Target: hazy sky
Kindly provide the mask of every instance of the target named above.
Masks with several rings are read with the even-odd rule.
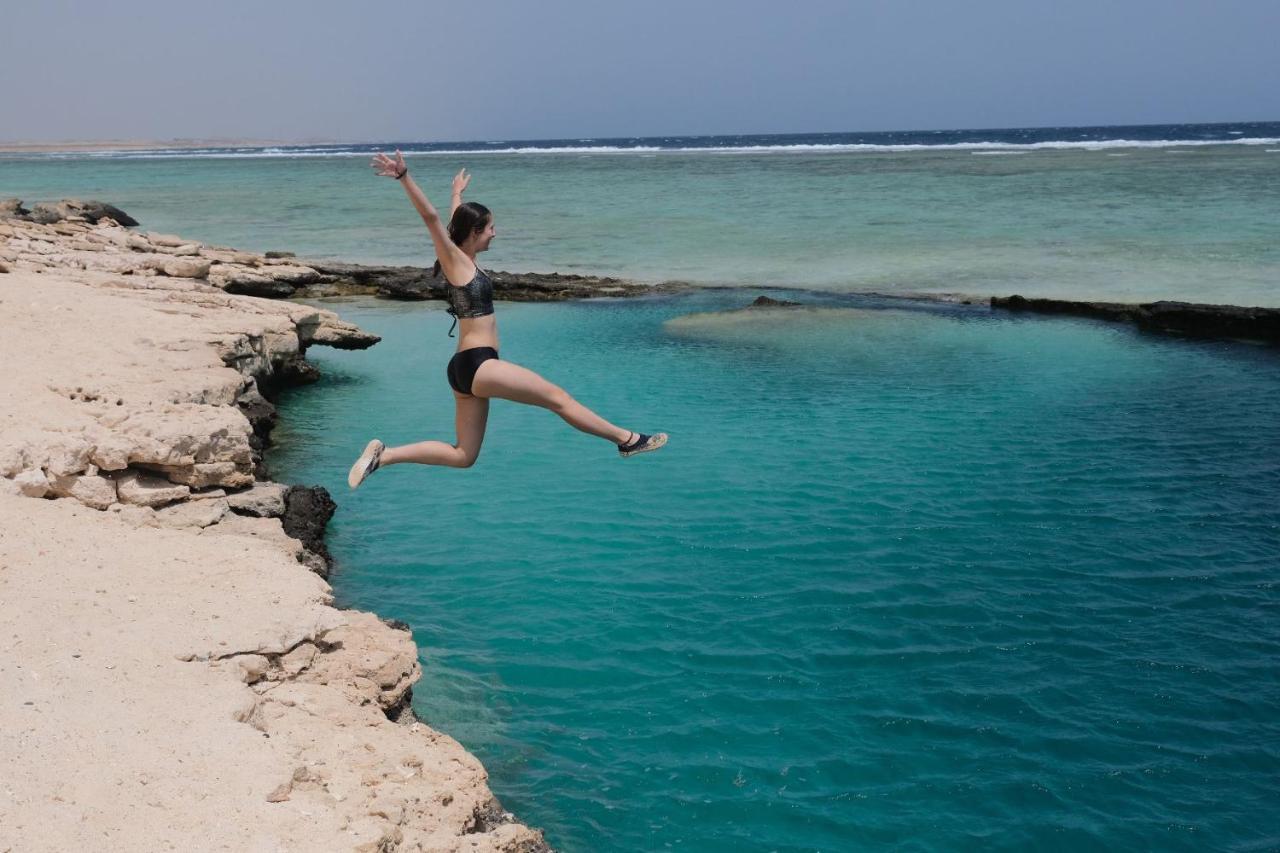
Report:
[[[0,22],[0,140],[231,138],[367,141],[501,139],[1266,120],[1280,120],[1280,0],[760,0],[612,3],[605,0],[488,0],[473,3],[393,0],[360,8],[353,2],[183,2],[6,0]]]

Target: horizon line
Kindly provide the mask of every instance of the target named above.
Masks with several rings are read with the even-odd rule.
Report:
[[[698,139],[720,137],[772,137],[947,132],[963,132],[1100,128],[1134,128],[1182,125],[1191,127],[1202,126],[1280,123],[1280,119],[1231,121],[1147,122],[1128,124],[1077,124],[1013,125],[1002,127],[903,128],[884,130],[801,131],[725,133],[663,133],[659,134],[595,136],[575,134],[569,136],[463,140],[391,139],[341,139],[308,137],[290,140],[251,137],[174,137],[167,139],[122,139],[0,140],[0,152],[13,153],[26,149],[42,149],[46,151],[75,150],[87,152],[122,148],[141,149],[153,148],[238,147],[374,145],[400,143],[442,145],[504,142],[508,143],[572,141],[590,140],[595,141],[673,138]]]

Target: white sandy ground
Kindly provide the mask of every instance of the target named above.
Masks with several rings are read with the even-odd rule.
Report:
[[[76,850],[392,851],[545,850],[539,833],[496,815],[482,766],[454,741],[420,723],[396,724],[385,715],[421,675],[412,638],[369,614],[333,609],[328,584],[297,559],[301,545],[284,534],[279,520],[232,514],[228,500],[252,481],[248,421],[233,404],[251,366],[262,368],[296,351],[301,339],[332,340],[360,332],[329,313],[299,304],[232,296],[199,280],[85,270],[17,260],[10,246],[7,273],[0,272],[0,853]],[[53,499],[22,496],[47,489]]]

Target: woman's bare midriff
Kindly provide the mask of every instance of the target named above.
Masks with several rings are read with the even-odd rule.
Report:
[[[463,318],[458,320],[458,339],[457,352],[478,347],[491,347],[496,350],[500,350],[498,339],[496,320],[496,315],[492,314],[475,318]]]

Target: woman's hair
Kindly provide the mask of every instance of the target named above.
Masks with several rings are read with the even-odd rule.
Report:
[[[473,233],[484,228],[491,219],[491,211],[483,205],[475,202],[465,202],[460,204],[453,214],[448,226],[448,233],[451,241],[456,245],[460,246]],[[433,268],[433,277],[438,277],[441,270],[441,262],[437,259]]]

